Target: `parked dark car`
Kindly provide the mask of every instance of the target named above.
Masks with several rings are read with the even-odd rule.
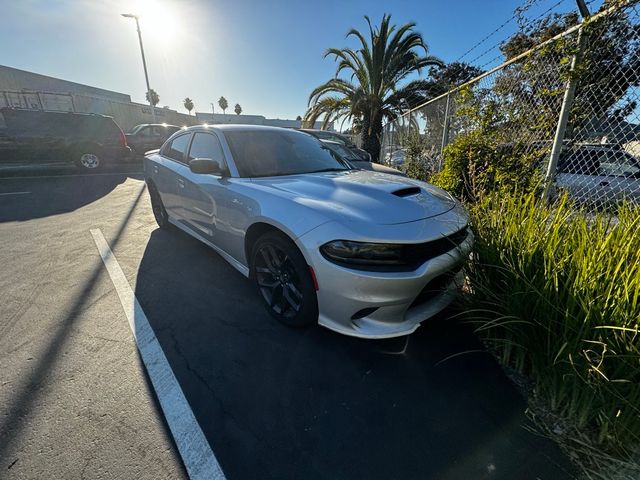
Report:
[[[131,151],[127,144],[124,133],[111,117],[94,114],[46,111],[11,108],[0,108],[0,166],[54,164],[72,163],[85,170],[96,170],[108,163],[125,160],[131,158]]]
[[[363,161],[351,150],[344,145],[337,142],[326,140],[321,140],[322,144],[326,146],[341,158],[346,161],[356,169],[372,171],[390,174],[394,175],[405,176],[404,173],[396,169],[383,165],[368,161]]]
[[[181,128],[174,125],[170,125],[166,124],[143,124],[135,126],[129,133],[126,133],[127,142],[136,155],[143,155],[150,150],[159,149],[166,140],[174,133]]]
[[[366,161],[371,162],[371,155],[364,150],[359,148],[347,137],[338,133],[324,130],[310,129],[299,129],[321,140],[332,141],[343,145],[353,152],[362,161]]]

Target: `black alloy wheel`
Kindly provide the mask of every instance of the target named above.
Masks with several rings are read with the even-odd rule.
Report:
[[[169,229],[171,225],[169,221],[168,215],[162,201],[156,186],[152,183],[148,183],[147,186],[149,192],[151,203],[153,213],[156,221],[159,227],[163,229]]]
[[[269,313],[281,322],[291,326],[305,326],[317,322],[318,315],[317,298],[309,269],[303,256],[293,242],[283,235],[276,232],[269,232],[258,239],[253,249],[252,260],[252,272],[258,289]]]

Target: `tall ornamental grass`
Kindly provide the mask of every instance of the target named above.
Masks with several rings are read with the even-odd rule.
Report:
[[[639,208],[622,207],[616,216],[578,214],[565,199],[549,207],[533,196],[494,195],[470,207],[477,243],[468,269],[471,305],[468,314],[494,352],[503,363],[531,380],[533,396],[548,405],[555,418],[563,419],[591,447],[619,458],[628,458],[632,450],[640,445],[640,216]]]

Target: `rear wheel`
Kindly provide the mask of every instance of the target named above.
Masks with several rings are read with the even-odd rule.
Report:
[[[147,184],[151,202],[153,214],[158,225],[161,229],[168,229],[171,227],[171,223],[169,221],[168,215],[162,201],[156,186],[152,182]]]
[[[275,318],[286,325],[301,327],[316,323],[318,318],[318,309],[316,292],[309,268],[302,254],[291,240],[282,234],[275,232],[268,232],[257,240],[252,250],[252,272],[256,285],[267,310]]]
[[[87,145],[76,150],[75,155],[75,162],[78,167],[85,171],[98,171],[104,166],[104,162],[101,156],[98,152],[96,148],[90,145]]]

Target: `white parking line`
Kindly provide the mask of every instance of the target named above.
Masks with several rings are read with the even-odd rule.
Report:
[[[0,177],[0,180],[11,180],[34,179],[41,179],[62,178],[85,177],[108,176],[119,176],[126,175],[131,176],[136,175],[142,175],[145,173],[142,171],[134,171],[132,172],[115,172],[101,173],[79,174],[70,174],[50,175],[16,176],[12,176]]]
[[[160,403],[163,412],[190,478],[195,479],[225,480],[225,476],[190,407],[146,316],[132,290],[121,268],[111,250],[100,229],[91,229],[90,231],[101,257],[113,283],[128,320],[139,351]]]
[[[22,192],[10,192],[0,193],[0,196],[13,195],[19,195],[30,194],[33,192],[24,191]]]

